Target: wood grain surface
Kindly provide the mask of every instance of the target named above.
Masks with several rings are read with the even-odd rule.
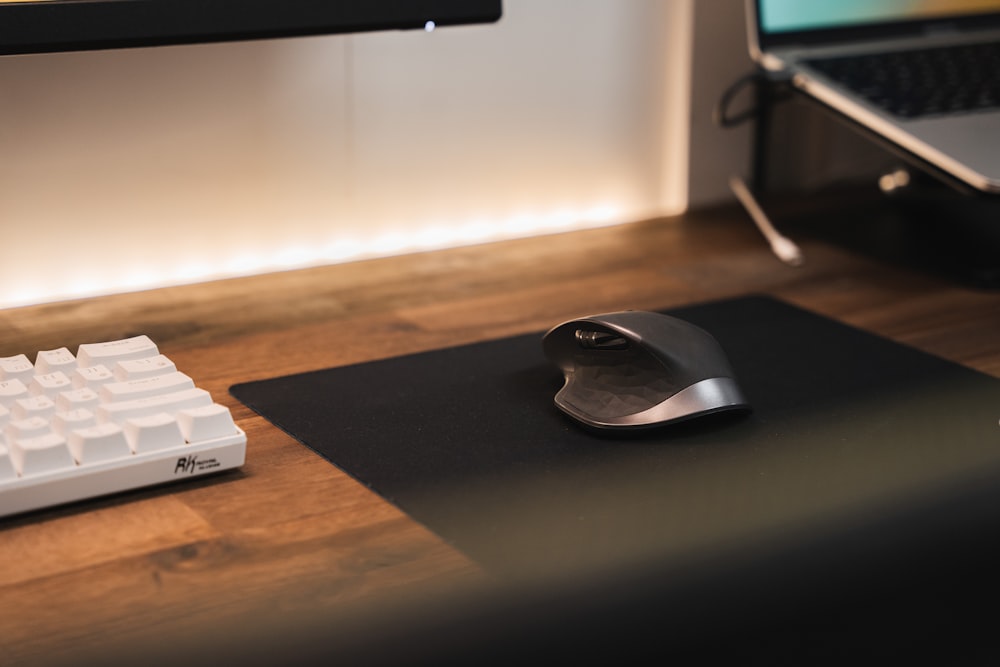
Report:
[[[598,229],[181,287],[0,311],[0,357],[145,333],[219,402],[229,406],[248,437],[247,462],[239,471],[189,483],[144,490],[0,520],[0,665],[74,662],[74,657],[120,642],[154,647],[184,632],[221,632],[258,623],[262,617],[321,610],[345,618],[367,603],[413,590],[462,591],[489,584],[475,565],[385,501],[228,396],[230,384],[545,329],[573,316],[620,309],[658,309],[748,293],[765,293],[996,376],[1000,376],[1000,291],[975,290],[941,277],[881,263],[819,241],[803,241],[806,264],[795,269],[778,262],[740,210],[725,208]]]

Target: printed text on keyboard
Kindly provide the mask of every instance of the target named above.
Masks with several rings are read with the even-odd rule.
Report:
[[[246,434],[234,424],[229,409],[217,403],[187,375],[179,371],[146,335],[114,341],[81,345],[75,355],[66,348],[38,352],[33,363],[25,354],[0,358],[0,517],[74,501],[241,467],[245,459]]]

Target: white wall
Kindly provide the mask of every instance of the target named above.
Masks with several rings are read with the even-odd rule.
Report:
[[[709,205],[731,197],[727,181],[731,174],[747,175],[750,167],[751,124],[747,124],[734,128],[720,128],[713,123],[713,111],[726,87],[754,69],[747,47],[744,0],[697,0],[694,7],[691,97],[689,119],[691,151],[689,165],[689,205],[694,206]],[[752,103],[752,97],[741,96],[737,101],[741,108]]]
[[[691,0],[505,0],[503,20],[493,25],[272,41],[1,58],[0,72],[0,307],[431,247],[542,232],[567,226],[623,222],[683,209],[686,203],[687,123]]]

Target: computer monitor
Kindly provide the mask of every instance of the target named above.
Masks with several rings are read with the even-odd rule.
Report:
[[[502,0],[0,0],[0,55],[16,54],[284,37],[394,29],[420,29],[436,26],[494,22],[500,18]]]

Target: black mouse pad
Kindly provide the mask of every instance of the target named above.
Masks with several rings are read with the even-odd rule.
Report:
[[[890,516],[1000,470],[1000,380],[767,297],[749,296],[667,311],[709,330],[724,347],[754,411],[748,415],[717,415],[627,436],[602,435],[579,427],[552,405],[563,376],[543,357],[539,333],[237,385],[230,390],[234,396],[486,567],[500,574],[559,574],[638,563],[694,560],[756,544],[787,542],[809,532]]]

